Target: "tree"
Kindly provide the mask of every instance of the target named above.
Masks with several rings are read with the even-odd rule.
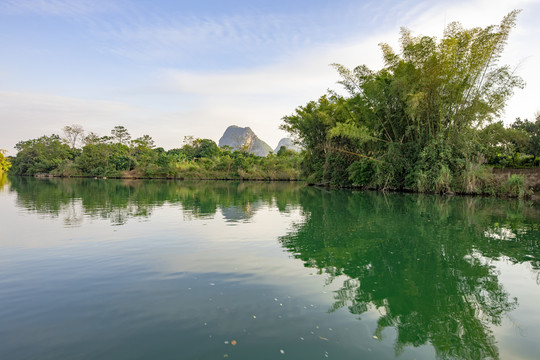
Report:
[[[394,142],[404,142],[408,140],[425,141],[442,134],[447,140],[455,133],[471,127],[476,128],[500,115],[514,88],[524,86],[522,79],[515,75],[508,65],[501,66],[497,64],[519,11],[515,10],[506,15],[499,26],[494,25],[483,28],[463,29],[459,23],[455,22],[447,26],[442,39],[438,44],[435,37],[421,36],[413,37],[408,29],[403,28],[401,32],[401,54],[396,54],[388,44],[381,44],[386,67],[375,73],[362,65],[352,71],[339,64],[334,64],[342,78],[340,82],[354,96],[358,96],[362,103],[372,108],[370,119],[375,120],[386,140]]]
[[[529,138],[526,132],[515,127],[506,128],[501,120],[490,124],[478,132],[478,138],[479,142],[483,148],[482,151],[487,157],[489,164],[498,164],[504,166],[507,160],[505,159],[511,159],[515,156],[517,152],[526,153],[529,151]]]
[[[72,152],[68,145],[66,145],[58,135],[54,134],[50,136],[43,136],[37,139],[33,139],[25,141],[18,142],[15,147],[19,151],[13,161],[13,172],[18,175],[33,175],[37,173],[50,173],[57,169],[72,158]]]
[[[143,135],[143,136],[131,141],[131,145],[134,147],[139,148],[143,148],[152,149],[156,146],[155,145],[154,141],[150,135]]]
[[[184,144],[181,149],[185,157],[189,160],[196,158],[211,158],[218,155],[220,153],[220,149],[214,141],[210,139],[205,139],[195,138],[192,136],[184,136]]]
[[[218,146],[213,140],[209,139],[197,139],[196,144],[196,157],[203,158],[211,158],[217,156],[220,152],[220,150]]]
[[[113,130],[111,130],[111,134],[116,141],[117,142],[124,145],[128,145],[131,138],[131,137],[127,129],[123,126],[115,126]]]
[[[498,62],[519,11],[512,11],[499,24],[482,28],[464,29],[458,22],[448,25],[441,40],[427,36],[412,36],[408,29],[401,30],[401,53],[396,53],[388,44],[381,44],[385,65],[380,71],[372,71],[363,64],[352,70],[338,64],[334,65],[349,96],[342,97],[332,93],[297,109],[295,114],[282,118],[285,124],[281,126],[299,139],[306,149],[303,170],[316,181],[345,185],[356,181],[355,175],[362,173],[362,183],[369,187],[409,189],[421,191],[448,191],[453,178],[460,176],[480,150],[476,139],[477,129],[497,118],[516,87],[522,87],[525,83],[506,65],[500,66]],[[372,173],[369,179],[364,177]]]
[[[73,149],[77,148],[77,142],[81,140],[83,140],[82,139],[84,135],[84,131],[81,125],[77,125],[76,124],[69,126],[65,126],[63,129],[64,134],[63,141]]]
[[[90,132],[89,134],[82,139],[83,144],[86,145],[91,145],[100,143],[103,139],[100,136],[93,132]]]
[[[526,133],[529,140],[528,147],[529,153],[534,156],[533,165],[536,160],[536,158],[540,156],[540,113],[536,113],[536,119],[534,122],[527,120],[529,119],[522,120],[518,117],[516,120],[511,126],[513,129],[520,130]]]
[[[0,149],[0,174],[9,170],[11,166],[11,164],[8,158],[4,157],[7,152],[6,150],[2,149]]]

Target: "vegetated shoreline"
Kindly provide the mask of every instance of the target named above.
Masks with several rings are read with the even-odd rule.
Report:
[[[82,175],[68,175],[44,173],[38,173],[40,174],[28,175],[10,175],[13,176],[32,177],[39,178],[81,178],[101,180],[115,179],[134,180],[166,180],[189,181],[254,181],[261,182],[259,181],[278,182],[305,182],[305,179],[297,178],[286,178],[282,177],[272,178],[246,177],[177,177],[155,176],[122,175],[118,176],[104,176]]]
[[[434,191],[420,191],[410,188],[380,188],[365,186],[353,185],[338,185],[327,182],[320,182],[306,181],[307,185],[315,187],[328,188],[358,189],[368,191],[400,193],[433,194],[452,196],[473,196],[503,198],[515,198],[531,200],[536,202],[540,202],[540,167],[535,168],[491,168],[493,192],[489,192],[476,190],[470,192],[455,190],[451,190],[438,192]]]
[[[348,189],[367,191],[402,193],[429,194],[436,194],[446,196],[472,196],[506,198],[515,198],[531,200],[535,202],[540,202],[540,168],[521,169],[507,168],[492,168],[492,172],[495,186],[498,190],[491,193],[485,192],[469,192],[459,191],[431,192],[427,191],[421,192],[414,189],[405,188],[401,189],[395,188],[388,188],[384,189],[357,185],[336,185],[328,182],[324,183],[312,182],[300,177],[296,178],[268,177],[269,178],[251,177],[175,177],[129,175],[113,176],[69,175],[62,175],[45,173],[41,173],[33,175],[13,175],[16,176],[27,176],[39,178],[83,178],[101,180],[113,179],[134,180],[165,180],[188,181],[228,181],[232,182],[236,181],[243,182],[303,182],[308,186],[319,188]],[[516,183],[514,184],[508,184],[512,177]]]

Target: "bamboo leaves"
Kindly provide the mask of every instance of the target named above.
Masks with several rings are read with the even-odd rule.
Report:
[[[394,179],[386,179],[383,184],[392,183],[404,187],[408,184],[419,183],[414,179],[419,174],[428,174],[444,170],[444,177],[431,177],[446,182],[460,169],[460,163],[472,157],[477,150],[470,143],[475,131],[500,116],[507,101],[515,89],[525,86],[523,80],[506,65],[500,65],[499,61],[519,11],[515,10],[506,15],[499,25],[466,29],[456,22],[449,24],[445,30],[442,39],[428,36],[413,36],[410,30],[402,27],[400,39],[401,53],[396,52],[387,43],[380,44],[385,66],[376,72],[363,65],[351,69],[339,64],[332,64],[340,76],[338,83],[342,85],[350,97],[341,97],[333,93],[298,109],[295,115],[285,117],[282,128],[291,132],[305,144],[308,157],[315,157],[304,163],[324,164],[324,169],[317,174],[338,174],[332,169],[337,166],[343,167],[357,160],[342,154],[372,154],[374,159],[382,160],[386,165],[385,174],[396,174]],[[422,157],[418,155],[426,149],[437,156]],[[402,169],[403,163],[412,164],[417,169]],[[431,180],[427,188],[437,188]],[[338,183],[339,179],[327,179],[332,183]],[[441,152],[452,156],[439,157]],[[399,160],[393,160],[397,156],[406,157]]]

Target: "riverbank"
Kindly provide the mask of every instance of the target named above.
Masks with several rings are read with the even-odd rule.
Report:
[[[469,191],[450,191],[440,192],[441,194],[452,195],[487,196],[530,199],[540,203],[540,168],[524,169],[498,168],[489,168],[488,175],[481,179],[473,179],[473,184],[469,187]],[[267,174],[263,176],[260,172],[243,172],[239,174],[213,173],[203,173],[199,171],[187,172],[179,176],[148,176],[132,171],[125,171],[119,176],[93,176],[40,173],[32,176],[39,178],[79,178],[102,179],[147,180],[151,179],[160,180],[183,180],[188,181],[192,180],[209,181],[215,180],[222,181],[269,181],[286,182],[290,181],[299,182],[305,181],[297,171]],[[411,189],[396,189],[390,188],[382,189],[351,185],[347,186],[338,186],[327,183],[319,183],[307,182],[307,186],[344,188],[377,191],[389,191],[419,193]]]
[[[137,172],[127,171],[119,175],[107,176],[79,175],[54,174],[50,173],[40,173],[33,175],[14,175],[17,176],[28,176],[38,178],[77,178],[100,179],[106,180],[107,179],[144,180],[202,180],[209,181],[213,180],[224,181],[305,181],[299,177],[299,171],[274,172],[266,175],[262,175],[258,172],[255,173],[247,171],[239,174],[223,173],[213,173],[209,172],[203,173],[196,171],[180,175],[172,176],[164,176],[160,175],[152,176],[142,174]]]
[[[320,187],[331,187],[368,190],[373,191],[385,191],[415,193],[434,193],[450,195],[483,196],[490,196],[506,198],[521,198],[540,202],[540,168],[521,169],[505,168],[496,168],[486,167],[483,171],[478,173],[474,176],[464,179],[456,180],[465,183],[460,186],[463,190],[459,191],[447,190],[435,192],[433,191],[426,191],[420,192],[414,189],[406,188],[378,188],[353,184],[344,186],[325,183],[308,182],[308,185]]]

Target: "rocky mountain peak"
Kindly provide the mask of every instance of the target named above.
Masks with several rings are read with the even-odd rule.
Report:
[[[276,148],[275,147],[274,153],[276,153],[280,150],[281,146],[285,146],[288,150],[291,150],[296,152],[300,152],[302,150],[301,149],[298,145],[294,144],[293,140],[289,138],[282,138],[279,142]]]
[[[235,125],[230,125],[225,131],[219,142],[219,147],[228,146],[236,150],[244,150],[258,156],[265,156],[272,152],[272,148],[266,143],[257,137],[257,135],[248,127],[243,128]]]

